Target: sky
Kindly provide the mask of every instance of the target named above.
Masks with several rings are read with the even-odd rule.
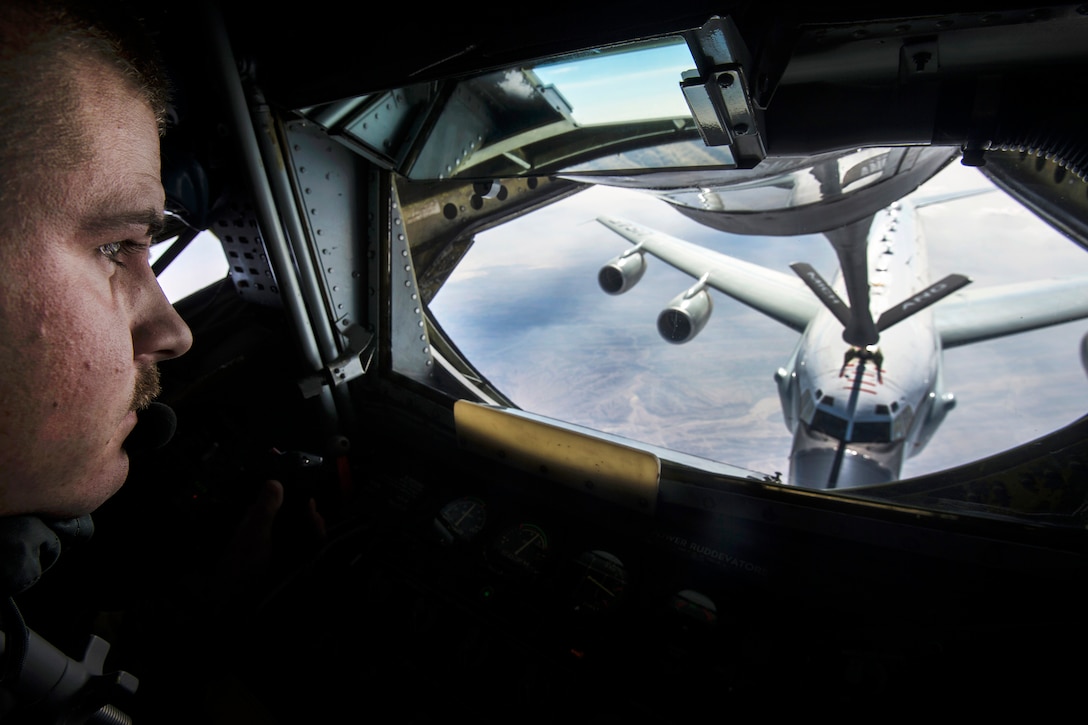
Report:
[[[677,93],[677,80],[683,72],[693,67],[693,60],[686,44],[678,37],[674,43],[624,53],[604,54],[598,57],[538,66],[533,69],[543,84],[554,84],[570,106],[575,121],[581,125],[619,122],[633,119],[670,118],[685,118],[690,114],[682,94]]]
[[[830,280],[838,269],[834,252],[821,234],[798,237],[745,237],[712,230],[682,216],[664,202],[638,191],[595,187],[482,234],[431,304],[432,314],[478,370],[524,410],[763,473],[786,472],[792,438],[784,423],[773,373],[787,361],[800,335],[714,290],[714,312],[698,338],[684,345],[670,345],[657,335],[656,315],[694,280],[651,257],[642,282],[625,294],[613,297],[601,292],[595,279],[600,266],[629,247],[629,243],[594,220],[600,214],[623,217],[739,258],[789,273],[788,264],[805,260]],[[1085,320],[944,352],[944,386],[958,401],[926,449],[906,462],[901,476],[907,478],[965,463],[1039,437],[1077,419],[1088,410],[1088,379],[1080,362],[1079,344],[1088,327]],[[998,190],[990,194],[926,208],[920,212],[934,279],[954,271],[970,276],[973,288],[1028,279],[1088,274],[1088,254]],[[955,163],[929,182],[918,194],[991,185],[977,171]]]
[[[173,303],[217,280],[223,279],[229,271],[229,266],[220,241],[209,230],[197,235],[184,252],[168,265],[158,277],[159,282],[169,300]],[[169,249],[170,243],[152,245],[150,257],[151,264]]]

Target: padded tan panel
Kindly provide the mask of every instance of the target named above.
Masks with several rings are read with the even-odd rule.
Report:
[[[656,503],[660,474],[660,460],[653,454],[578,432],[526,418],[500,409],[462,400],[455,403],[454,414],[457,434],[462,448],[506,463],[520,469],[645,513],[653,513]]]

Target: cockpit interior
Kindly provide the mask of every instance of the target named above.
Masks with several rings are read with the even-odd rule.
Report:
[[[214,272],[174,301],[196,340],[188,355],[161,364],[164,403],[176,411],[177,432],[159,451],[132,457],[129,482],[95,514],[95,537],[69,554],[20,602],[29,626],[75,658],[91,632],[110,643],[105,670],[132,673],[139,687],[107,697],[136,723],[308,723],[375,719],[411,722],[677,722],[742,713],[928,711],[948,703],[974,713],[1018,703],[1045,708],[1080,700],[1088,507],[1088,321],[1072,318],[1051,324],[1056,353],[1030,337],[1027,362],[1005,362],[998,351],[960,364],[962,384],[953,385],[954,349],[926,404],[944,416],[928,445],[894,481],[840,488],[791,485],[786,472],[793,445],[775,385],[799,333],[758,328],[745,307],[713,292],[714,315],[695,342],[672,346],[654,328],[656,309],[697,280],[663,281],[647,316],[598,287],[597,268],[633,246],[594,220],[607,194],[628,217],[655,208],[682,234],[729,240],[729,255],[790,253],[834,272],[838,262],[822,233],[893,204],[943,173],[966,173],[1004,200],[962,231],[957,207],[933,211],[927,232],[931,262],[983,224],[1010,228],[1009,246],[1034,255],[1044,235],[1061,248],[1063,273],[1088,274],[1087,14],[1082,4],[1029,5],[1011,0],[857,3],[550,3],[536,8],[252,4],[153,2],[145,11],[175,85],[174,116],[161,144],[170,228],[154,266],[161,280],[210,253]],[[897,422],[925,412],[895,404],[854,423],[842,470],[902,464]],[[235,531],[265,477],[285,484],[267,559],[236,559]],[[848,421],[811,389],[797,400],[809,444],[841,434]],[[1025,395],[1056,414],[1044,426],[1008,418],[1023,375],[1052,385]],[[961,257],[971,266],[1000,244],[988,236]],[[583,203],[562,225],[535,214]],[[669,267],[652,260],[639,289]],[[833,181],[813,171],[844,158]]]

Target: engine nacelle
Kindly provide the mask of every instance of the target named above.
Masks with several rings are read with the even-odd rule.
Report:
[[[619,295],[629,290],[642,278],[647,266],[643,252],[632,250],[615,258],[602,267],[598,274],[598,282],[603,291],[611,295]]]
[[[665,340],[671,343],[680,344],[690,341],[702,330],[709,318],[712,311],[712,300],[707,290],[700,285],[699,289],[685,291],[672,300],[669,305],[659,316],[657,321],[658,331]]]

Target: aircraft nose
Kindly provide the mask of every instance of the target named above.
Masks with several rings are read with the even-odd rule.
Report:
[[[839,439],[812,432],[806,424],[801,424],[796,432],[790,459],[789,483],[800,487],[826,489],[873,485],[891,482],[898,478],[904,451],[902,441],[877,445],[855,444],[843,445]]]
[[[791,457],[790,476],[790,484],[811,488],[844,488],[888,483],[896,479],[896,472],[882,462],[847,449],[838,457],[835,448],[817,448],[798,452]],[[829,485],[833,477],[835,480],[833,485]]]

